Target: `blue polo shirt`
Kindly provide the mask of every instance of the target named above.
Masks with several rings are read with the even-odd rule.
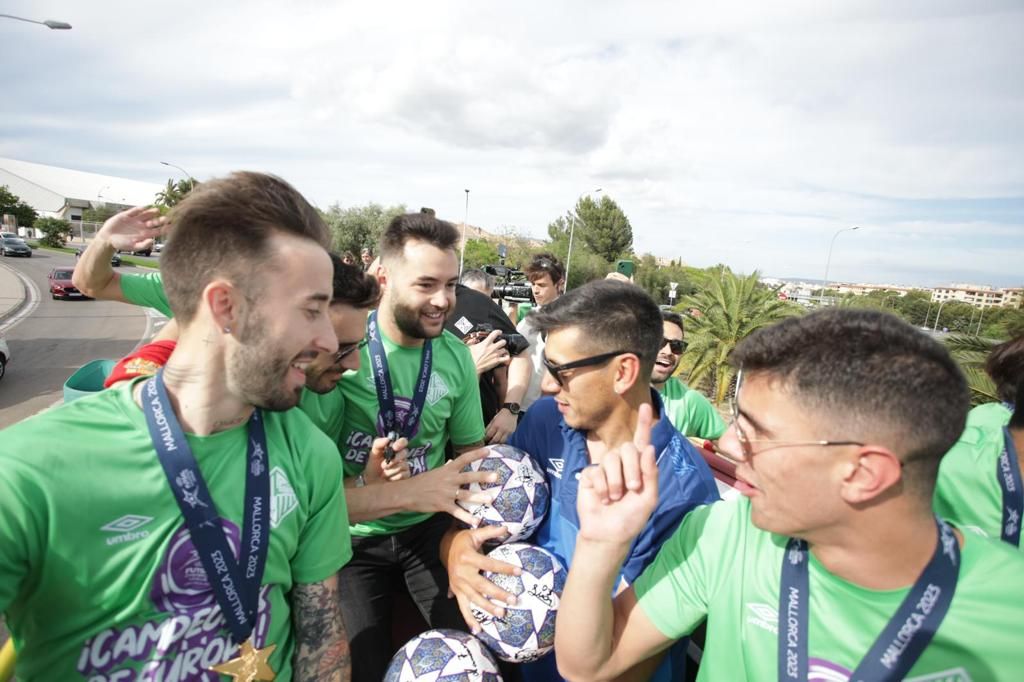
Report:
[[[554,553],[568,569],[571,562],[579,529],[577,507],[578,479],[581,471],[590,464],[585,432],[571,428],[565,422],[552,397],[544,397],[532,405],[509,440],[510,444],[531,454],[546,473],[551,490],[551,506],[547,516],[531,538],[531,542]],[[712,472],[698,452],[666,419],[659,419],[653,427],[651,437],[656,453],[659,472],[659,500],[648,523],[632,545],[619,575],[619,583],[632,584],[654,558],[661,546],[674,532],[685,514],[695,507],[720,500]],[[683,680],[686,639],[674,645],[651,681]],[[563,679],[558,675],[554,654],[521,666],[525,682],[556,682]],[[656,391],[652,391],[652,403],[658,415],[663,413],[662,402]]]

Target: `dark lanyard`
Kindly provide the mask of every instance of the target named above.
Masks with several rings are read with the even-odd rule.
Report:
[[[959,546],[951,527],[938,518],[938,544],[933,556],[895,613],[858,666],[849,677],[850,682],[884,682],[902,680],[926,648],[945,617],[953,597],[957,583],[960,559]],[[783,558],[779,607],[778,676],[780,680],[806,681],[808,677],[809,574],[807,542],[790,538]]]
[[[432,351],[431,340],[426,339],[423,346],[419,376],[412,399],[410,408],[400,423],[398,419],[393,388],[385,349],[377,321],[377,310],[370,314],[368,321],[368,347],[378,400],[383,430],[382,436],[395,432],[400,437],[411,438],[418,424],[425,405],[432,368]]]
[[[270,483],[267,458],[267,444],[261,412],[257,408],[249,419],[243,528],[240,539],[239,560],[235,561],[215,505],[169,400],[161,369],[156,376],[145,383],[142,393],[142,404],[152,441],[217,601],[237,645],[249,639],[256,623],[259,593],[269,545],[269,517]]]
[[[1022,478],[1018,456],[1009,428],[1004,426],[1004,447],[997,464],[997,479],[1002,490],[1002,520],[1001,539],[1015,547],[1020,547],[1021,519],[1024,512],[1024,488],[1022,488]]]

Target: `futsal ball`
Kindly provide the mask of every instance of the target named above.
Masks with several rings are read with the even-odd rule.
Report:
[[[542,521],[550,506],[550,490],[543,471],[532,457],[523,450],[505,444],[488,446],[489,454],[469,464],[463,471],[496,472],[499,478],[494,483],[472,483],[465,488],[472,492],[487,491],[498,494],[492,503],[474,504],[459,501],[459,505],[480,521],[480,525],[504,525],[510,536],[503,539],[503,543],[515,542],[529,537]]]
[[[471,604],[472,612],[481,625],[480,639],[501,659],[512,662],[529,662],[542,657],[554,648],[555,620],[566,578],[566,571],[557,558],[547,550],[524,543],[512,543],[499,546],[489,553],[489,557],[520,567],[522,571],[519,577],[483,571],[483,576],[505,591],[518,597],[516,604],[511,606],[492,600],[505,608],[505,616],[498,618]]]
[[[496,662],[479,640],[470,634],[450,629],[438,629],[425,632],[408,641],[393,657],[385,673],[384,682],[502,682]]]

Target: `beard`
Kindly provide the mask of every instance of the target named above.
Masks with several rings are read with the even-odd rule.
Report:
[[[442,324],[437,332],[428,332],[421,319],[422,308],[417,308],[406,305],[400,301],[395,301],[392,305],[392,312],[396,324],[401,332],[410,338],[425,339],[435,338],[441,335],[444,329],[443,322],[447,320],[454,308],[449,307],[443,314]]]
[[[290,391],[286,386],[286,377],[297,356],[287,356],[270,342],[261,316],[253,313],[244,321],[239,330],[240,344],[236,352],[229,357],[227,363],[227,381],[229,389],[248,403],[256,407],[271,411],[284,411],[296,406],[301,398],[302,386]]]
[[[321,395],[329,393],[335,388],[340,381],[340,375],[344,373],[344,369],[336,365],[330,365],[326,367],[318,369],[314,367],[315,363],[310,365],[307,372],[306,388],[313,392]],[[339,379],[328,378],[329,374],[337,374]]]
[[[664,367],[661,366],[656,362],[653,368],[651,379],[652,383],[659,384],[665,383],[675,372],[679,365],[679,360],[670,366]]]

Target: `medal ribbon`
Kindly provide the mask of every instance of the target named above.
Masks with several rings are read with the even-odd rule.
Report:
[[[997,463],[997,479],[1002,491],[1002,516],[1001,539],[1015,547],[1020,546],[1021,521],[1024,514],[1024,490],[1018,455],[1008,427],[1004,427],[1004,447],[1001,455]]]
[[[267,458],[267,444],[261,412],[257,408],[249,419],[243,525],[239,561],[235,561],[214,502],[168,397],[162,370],[145,382],[142,392],[142,404],[152,441],[217,601],[236,645],[249,639],[256,625],[259,594],[269,543],[269,518],[270,480]]]
[[[422,351],[419,375],[409,410],[403,420],[399,423],[387,357],[377,319],[377,310],[370,314],[368,321],[368,346],[380,412],[383,430],[379,435],[385,436],[392,432],[398,433],[399,437],[405,437],[410,439],[422,415],[426,400],[432,368],[432,348],[430,339],[425,340]]]
[[[937,518],[938,541],[935,553],[895,613],[849,678],[850,682],[885,682],[902,680],[926,648],[945,617],[953,597],[958,579],[960,557],[959,546],[951,527]],[[790,539],[783,558],[779,607],[778,680],[807,680],[809,664],[808,659],[809,591],[808,546],[804,540]]]

